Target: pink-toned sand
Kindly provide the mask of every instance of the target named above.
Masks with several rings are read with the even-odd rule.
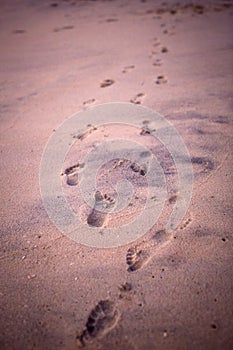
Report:
[[[0,106],[1,110],[0,135],[1,168],[0,303],[0,349],[11,349],[79,349],[82,345],[86,349],[159,350],[180,349],[222,349],[233,349],[232,212],[232,190],[233,50],[233,1],[204,2],[195,4],[190,2],[130,1],[66,1],[0,0]],[[156,236],[157,226],[137,241],[117,248],[97,249],[79,244],[60,232],[50,220],[44,208],[40,193],[39,176],[40,162],[48,139],[70,115],[103,103],[120,101],[145,105],[163,115],[178,130],[190,153],[194,171],[194,189],[190,206],[183,221],[173,234],[164,232]],[[90,213],[88,208],[81,209],[81,199],[75,203],[64,176],[62,181],[65,194],[76,212],[80,214],[84,223]],[[80,152],[87,150],[91,143],[106,136],[108,129],[99,129],[79,143]],[[121,220],[128,220],[143,208],[132,205]],[[113,227],[120,223],[119,217],[110,217],[109,226]],[[73,165],[72,153],[65,161],[64,169]],[[104,79],[113,79],[112,86],[100,87]],[[138,198],[143,200],[146,191],[138,189]],[[117,132],[123,136],[129,132],[122,127]],[[136,264],[135,272],[130,270],[132,259]],[[102,180],[103,191],[109,190]],[[163,228],[165,215],[158,227]]]

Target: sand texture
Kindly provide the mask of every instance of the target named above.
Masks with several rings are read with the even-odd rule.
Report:
[[[233,1],[192,1],[115,0],[109,1],[59,0],[0,0],[0,169],[1,202],[0,223],[0,349],[74,350],[81,348],[93,350],[189,350],[229,350],[233,348],[233,272],[232,204],[233,62]],[[80,111],[90,111],[101,103],[126,102],[136,106],[146,106],[164,116],[177,130],[189,150],[194,176],[192,200],[185,216],[174,233],[166,231],[166,222],[180,194],[177,184],[177,173],[173,160],[153,138],[149,120],[145,120],[142,127],[104,126],[89,125],[87,133],[71,135],[77,141],[67,155],[59,176],[67,203],[86,225],[97,228],[100,234],[105,227],[112,228],[129,223],[141,213],[147,197],[147,168],[120,158],[110,161],[100,169],[93,209],[82,198],[78,185],[79,175],[85,165],[81,160],[101,142],[112,137],[129,138],[155,152],[165,174],[168,192],[163,212],[154,227],[136,240],[120,247],[101,249],[77,243],[59,231],[47,215],[40,193],[39,172],[44,149],[50,136],[55,135],[60,125],[72,115]],[[117,204],[115,186],[122,175],[134,185],[135,191],[129,206],[123,212],[113,213]]]

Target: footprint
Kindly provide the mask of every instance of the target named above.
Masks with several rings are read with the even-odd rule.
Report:
[[[132,290],[132,284],[128,282],[124,282],[126,283],[122,284],[118,287],[121,292],[128,292]]]
[[[171,9],[170,11],[170,15],[171,14],[173,15],[177,13],[177,10],[175,9]]]
[[[145,124],[145,126],[141,128],[140,135],[149,135],[153,132],[157,130],[153,129],[152,129],[148,127],[149,126]]]
[[[56,28],[55,27],[53,31],[56,32],[60,32],[60,31],[73,29],[75,27],[72,25],[67,25],[62,27]]]
[[[119,21],[118,20],[117,18],[109,18],[105,20],[107,21],[106,22],[110,23],[115,22]]]
[[[135,68],[135,66],[133,65],[128,65],[130,66],[125,66],[122,71],[122,73],[127,73],[131,71],[131,70]]]
[[[97,127],[94,126],[90,124],[87,125],[88,130],[86,132],[78,134],[79,135],[73,135],[73,138],[77,138],[77,139],[82,141],[83,140],[94,131],[97,130]]]
[[[156,245],[160,245],[165,243],[169,241],[172,237],[172,234],[163,229],[161,230],[156,231],[156,232],[152,237],[152,239]]]
[[[156,12],[152,9],[148,9],[146,12],[146,14],[154,14]]]
[[[163,46],[161,49],[162,54],[163,53],[167,53],[168,51],[167,47]]]
[[[103,88],[110,86],[116,82],[112,79],[106,79],[104,80],[100,83],[100,87]]]
[[[170,204],[175,204],[177,200],[177,197],[179,196],[175,195],[171,195],[168,200]]]
[[[161,66],[162,64],[161,59],[156,59],[155,62],[152,63],[153,66]]]
[[[160,42],[156,41],[153,43],[153,47],[158,47],[160,44]]]
[[[167,11],[163,8],[158,8],[156,11],[157,14],[163,14]],[[162,18],[160,17],[159,17],[160,19]]]
[[[136,104],[141,104],[142,102],[143,97],[145,97],[145,94],[143,93],[139,93],[135,95],[134,98],[131,99],[130,102]]]
[[[93,340],[96,338],[101,338],[114,328],[118,322],[120,315],[119,311],[116,308],[114,302],[107,300],[100,300],[96,306],[92,309],[88,317],[85,328],[80,335],[77,336],[76,339],[79,345],[84,346],[86,345],[86,342]]]
[[[138,173],[143,176],[147,175],[146,174],[146,169],[141,168],[137,163],[132,163],[130,166],[130,168],[134,171],[132,172]]]
[[[221,115],[217,117],[214,121],[215,123],[224,124],[229,124],[229,120],[227,116],[223,116]]]
[[[95,202],[94,207],[89,215],[88,214],[87,223],[88,225],[94,227],[102,227],[106,222],[108,216],[108,212],[102,211],[105,209],[112,209],[115,203],[114,199],[106,195],[107,194],[103,195],[100,191],[96,191],[95,196]]]
[[[142,267],[148,260],[149,256],[147,252],[142,250],[137,250],[137,248],[129,248],[126,255],[126,262],[128,266],[129,266],[127,271],[130,272],[136,271]]]
[[[13,30],[12,33],[15,34],[22,34],[26,33],[26,30],[22,29],[15,29],[17,30]]]
[[[94,98],[90,98],[92,99],[89,99],[85,101],[83,101],[83,105],[85,106],[89,106],[89,105],[94,103],[96,100]]]
[[[150,135],[151,134],[151,130],[147,127],[143,127],[142,129],[141,127],[140,135]]]
[[[78,173],[80,169],[84,167],[84,163],[82,164],[81,164],[78,163],[72,166],[71,166],[64,171],[65,172],[61,174],[61,176],[66,175],[66,181],[68,185],[72,186],[76,186],[78,183]]]
[[[130,301],[131,301],[132,292],[133,288],[132,284],[128,282],[124,282],[126,283],[120,285],[119,287],[118,285],[118,288],[120,292],[118,296],[118,299],[124,299]]]
[[[205,9],[206,8],[202,5],[198,4],[194,5],[193,6],[193,12],[199,14],[203,14]]]
[[[157,76],[157,78],[155,82],[157,84],[163,84],[167,83],[167,79],[162,75],[158,75],[160,76]]]
[[[158,52],[154,50],[152,50],[151,53],[152,54],[148,57],[151,58],[152,58],[158,54]]]
[[[214,165],[213,161],[206,157],[192,157],[191,160],[192,164],[198,165],[201,166],[202,170],[201,173],[205,173],[214,169]]]
[[[153,257],[156,253],[156,248],[163,245],[171,240],[173,236],[172,233],[168,232],[165,230],[158,230],[160,231],[156,231],[154,235],[152,236],[150,241],[142,244],[136,247],[130,247],[127,252],[126,257],[126,262],[128,266],[127,272],[133,272],[138,270],[145,266]]]

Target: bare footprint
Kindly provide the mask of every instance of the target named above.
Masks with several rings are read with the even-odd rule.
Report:
[[[168,51],[167,47],[163,46],[161,49],[162,54],[163,53],[167,53]]]
[[[118,20],[117,18],[109,18],[105,20],[107,21],[106,22],[110,23],[115,22],[119,21]]]
[[[56,28],[55,27],[53,31],[55,32],[59,32],[65,30],[69,30],[74,29],[74,26],[72,25],[67,25],[65,26]]]
[[[103,209],[112,209],[115,203],[114,199],[106,195],[107,194],[103,195],[100,191],[96,191],[95,196],[95,202],[94,207],[89,215],[88,214],[87,223],[88,225],[94,227],[103,227],[103,225],[107,222],[108,214],[107,212],[103,211]]]
[[[163,244],[169,241],[172,237],[172,233],[169,232],[163,229],[161,230],[156,231],[154,235],[153,234],[152,239],[155,245],[158,246]]]
[[[128,266],[129,266],[127,271],[130,272],[131,272],[135,271],[139,269],[148,261],[149,257],[148,253],[147,252],[142,250],[138,250],[137,248],[129,248],[126,255],[126,262]]]
[[[90,105],[94,103],[96,100],[93,98],[83,101],[83,106],[85,106],[85,107]]]
[[[143,176],[147,175],[146,174],[146,170],[145,168],[141,168],[137,163],[133,163],[130,165],[130,169],[131,168],[133,172],[138,173]]]
[[[214,169],[215,167],[213,161],[206,157],[192,157],[191,160],[192,164],[199,166],[201,169],[201,173],[205,173],[210,171]]]
[[[174,194],[175,195],[171,195],[168,200],[170,204],[175,204],[177,200],[178,196]]]
[[[103,88],[108,87],[115,83],[116,82],[112,79],[107,79],[103,80],[100,84],[100,87]]]
[[[123,283],[125,284],[122,284],[118,287],[120,291],[121,292],[123,293],[131,291],[133,288],[131,283],[127,282]]]
[[[160,231],[156,231],[154,235],[152,236],[150,241],[135,247],[130,247],[127,252],[126,257],[126,262],[128,266],[127,272],[133,272],[138,270],[145,266],[153,257],[156,254],[157,248],[161,246],[170,241],[172,237],[172,233],[170,233],[165,230],[158,230]]]
[[[143,93],[139,93],[135,95],[134,98],[131,99],[130,102],[136,104],[141,104],[143,99],[145,96],[145,94]]]
[[[153,43],[153,46],[154,48],[160,46],[160,42],[157,41]]]
[[[130,66],[125,66],[122,71],[122,73],[127,73],[131,71],[131,70],[135,68],[135,66],[133,65],[128,65]]]
[[[150,55],[148,57],[150,58],[154,58],[158,53],[158,51],[152,50]]]
[[[157,76],[157,78],[155,82],[157,84],[163,84],[167,83],[167,79],[162,75],[158,75],[160,76]]]
[[[84,167],[84,163],[81,164],[79,163],[76,164],[67,168],[66,169],[61,175],[61,176],[66,175],[66,181],[68,185],[72,186],[76,186],[78,183],[78,174],[79,170],[83,168]]]
[[[12,33],[15,34],[22,34],[26,33],[26,30],[22,29],[15,29],[17,30],[13,30]]]
[[[140,135],[152,135],[150,134],[156,130],[154,129],[152,129],[147,126],[149,125],[145,125],[145,126],[141,128],[140,133]]]
[[[83,140],[94,131],[97,130],[97,127],[94,126],[90,124],[87,125],[88,130],[86,132],[75,135],[73,135],[73,138],[77,138],[77,139],[82,141]]]
[[[119,311],[116,308],[114,302],[107,300],[100,300],[96,306],[92,309],[89,315],[87,320],[85,329],[83,330],[81,334],[76,337],[77,341],[80,346],[85,346],[87,342],[95,339],[96,338],[101,338],[114,328],[118,322],[120,315]]]
[[[151,64],[154,66],[161,66],[162,64],[161,59],[157,59]]]

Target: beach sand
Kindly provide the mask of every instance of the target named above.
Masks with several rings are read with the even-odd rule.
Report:
[[[171,349],[233,349],[232,232],[232,193],[233,69],[233,1],[191,2],[129,1],[65,1],[1,0],[0,30],[0,106],[1,110],[0,137],[1,166],[0,305],[0,349],[8,349],[126,349],[130,350]],[[175,127],[188,148],[193,166],[194,178],[192,199],[184,219],[173,233],[165,231],[166,211],[157,225],[134,242],[115,248],[100,249],[77,243],[58,230],[48,216],[41,199],[39,176],[41,160],[49,137],[55,134],[61,124],[76,112],[94,109],[99,103],[126,102],[141,106],[146,106],[162,115]],[[108,127],[104,126],[77,140],[77,144],[65,160],[61,180],[64,192],[71,207],[89,226],[112,227],[127,223],[141,212],[147,194],[144,170],[119,159],[108,164],[109,169],[114,169],[115,183],[123,170],[134,181],[138,202],[134,200],[123,215],[100,214],[89,209],[82,200],[72,177],[66,169],[75,165],[76,157],[88,152],[94,144],[115,135],[123,137],[134,135],[135,140],[144,140],[146,147],[153,143],[152,136],[142,130]],[[113,204],[115,193],[105,180],[105,173],[103,169],[98,200]],[[166,205],[168,210],[179,197],[171,182],[169,196]]]

